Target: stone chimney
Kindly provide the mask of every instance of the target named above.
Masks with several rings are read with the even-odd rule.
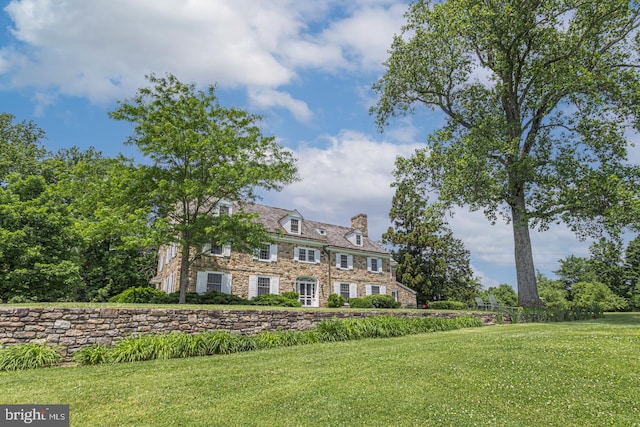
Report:
[[[368,222],[367,215],[362,213],[358,213],[360,214],[357,214],[351,218],[351,224],[352,228],[357,229],[359,229],[364,237],[368,237]]]

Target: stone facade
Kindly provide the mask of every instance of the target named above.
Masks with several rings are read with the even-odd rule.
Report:
[[[0,346],[34,342],[44,342],[61,346],[67,361],[78,348],[93,344],[111,344],[119,338],[137,334],[150,333],[167,333],[179,331],[193,333],[216,330],[223,330],[245,334],[255,334],[265,330],[305,330],[313,327],[324,320],[381,315],[392,315],[400,317],[453,317],[469,313],[439,313],[423,311],[359,311],[354,309],[346,310],[236,310],[232,309],[224,310],[145,308],[76,308],[0,307]],[[487,324],[495,323],[495,313],[473,313]]]
[[[363,297],[370,294],[379,293],[392,295],[404,307],[416,307],[416,293],[396,281],[394,263],[389,253],[368,237],[367,215],[359,214],[353,217],[351,227],[345,227],[305,220],[298,212],[258,205],[250,205],[246,210],[254,210],[267,229],[273,232],[275,243],[262,253],[262,257],[232,250],[228,247],[218,247],[215,252],[206,246],[201,253],[191,265],[187,291],[202,292],[213,288],[249,299],[258,294],[256,285],[270,286],[268,293],[299,292],[304,306],[313,307],[326,307],[328,296],[335,292],[346,297]],[[170,292],[178,291],[179,283],[181,254],[176,245],[161,247],[156,282],[157,288]],[[292,233],[291,217],[298,221]],[[209,274],[211,278],[208,288],[206,282]],[[217,288],[212,287],[215,278]]]

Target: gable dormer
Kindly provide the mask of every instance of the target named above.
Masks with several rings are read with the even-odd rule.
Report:
[[[351,232],[345,236],[347,240],[351,243],[356,246],[361,247],[363,246],[363,234],[361,230],[358,229]]]
[[[279,222],[286,232],[290,234],[301,235],[303,216],[296,210],[292,210],[289,214],[282,218]]]
[[[233,203],[226,200],[220,200],[215,206],[213,210],[214,217],[215,216],[228,215],[232,215]]]

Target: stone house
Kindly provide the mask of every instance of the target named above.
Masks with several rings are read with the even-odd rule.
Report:
[[[333,293],[342,295],[345,299],[375,294],[390,294],[405,307],[416,307],[416,292],[396,281],[394,263],[389,253],[369,237],[367,214],[357,214],[351,220],[351,226],[332,225],[306,219],[296,210],[289,210],[257,204],[248,204],[241,207],[244,211],[258,214],[258,218],[269,232],[273,233],[274,243],[265,245],[253,254],[234,251],[228,246],[216,246],[206,245],[202,249],[203,255],[197,258],[191,265],[187,291],[202,293],[215,290],[249,299],[267,293],[277,294],[288,291],[298,291],[303,307],[326,307],[328,296]],[[169,293],[179,290],[180,253],[176,245],[160,247],[156,287]],[[238,204],[224,203],[219,205],[219,213],[232,215]]]

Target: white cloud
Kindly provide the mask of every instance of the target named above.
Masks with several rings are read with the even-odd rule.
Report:
[[[296,150],[299,172],[303,181],[287,186],[281,193],[269,194],[265,203],[291,209],[297,209],[309,219],[349,226],[351,216],[361,212],[369,216],[369,235],[377,241],[389,225],[388,213],[393,195],[393,190],[390,186],[395,159],[399,155],[410,155],[420,144],[395,144],[375,141],[360,132],[344,131],[335,136],[328,137],[329,143],[326,148],[303,146]]]
[[[259,109],[268,109],[272,107],[281,107],[290,110],[291,112],[298,121],[305,122],[309,122],[313,114],[305,102],[293,98],[289,93],[267,89],[256,89],[252,90],[249,90],[249,96],[252,106]]]
[[[169,72],[186,81],[194,81],[203,85],[217,83],[225,87],[248,87],[268,106],[275,105],[288,108],[298,120],[309,120],[310,114],[303,102],[286,95],[281,88],[297,79],[302,68],[310,68],[355,71],[383,61],[393,32],[399,30],[401,14],[407,4],[385,1],[354,3],[347,6],[338,1],[301,2],[293,0],[198,0],[177,2],[172,0],[111,0],[107,2],[76,0],[53,2],[46,0],[12,0],[4,9],[15,23],[11,31],[17,41],[16,50],[1,49],[0,54],[0,71],[8,84],[16,88],[32,88],[41,93],[47,91],[65,96],[86,97],[96,104],[130,96],[144,83],[144,75],[153,72],[160,75]]]

